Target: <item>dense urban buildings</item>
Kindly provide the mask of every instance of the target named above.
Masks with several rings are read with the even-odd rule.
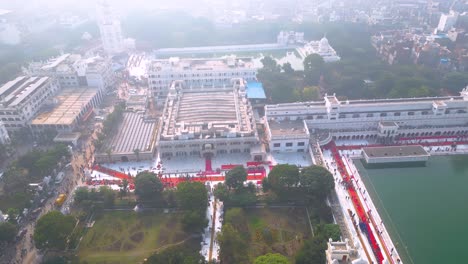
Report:
[[[55,78],[60,84],[61,88],[74,87],[81,87],[86,86],[101,89],[108,89],[115,84],[115,75],[112,69],[112,63],[110,59],[98,56],[88,57],[84,57],[78,54],[69,54],[67,53],[54,58],[50,58],[48,61],[32,62],[30,63],[27,68],[23,68],[23,73],[28,75],[41,76],[47,76]]]

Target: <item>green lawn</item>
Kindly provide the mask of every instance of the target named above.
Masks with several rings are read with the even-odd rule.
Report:
[[[248,245],[251,259],[267,253],[279,253],[292,259],[295,254],[300,248],[305,240],[311,237],[311,231],[308,222],[305,208],[250,208],[244,210],[247,218],[250,237],[250,245]]]
[[[182,215],[174,213],[167,213],[169,214],[151,212],[138,214],[130,211],[115,211],[111,212],[106,212],[97,217],[94,226],[88,230],[80,245],[78,254],[81,263],[94,264],[103,263],[139,263],[156,251],[161,250],[169,246],[183,241],[189,238],[190,235],[181,230],[180,220]]]

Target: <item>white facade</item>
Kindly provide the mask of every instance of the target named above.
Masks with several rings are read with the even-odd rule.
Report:
[[[326,96],[322,102],[309,102],[269,105],[265,106],[265,117],[268,122],[288,122],[292,120],[304,120],[310,132],[312,138],[322,144],[328,143],[331,139],[352,138],[386,138],[390,140],[395,137],[429,136],[446,135],[468,135],[468,89],[466,88],[461,92],[461,96],[400,99],[356,100],[340,101],[334,96]]]
[[[266,126],[267,138],[269,142],[269,148],[270,152],[308,152],[309,146],[310,135],[306,123],[302,120],[287,120],[280,122],[273,120],[268,121],[270,122],[265,122]]]
[[[304,34],[303,32],[285,31],[280,31],[278,35],[277,36],[277,44],[285,46],[290,45],[292,45],[305,42],[304,41]]]
[[[0,144],[8,144],[10,141],[9,135],[7,130],[2,121],[0,121]]]
[[[122,35],[121,24],[112,11],[111,7],[107,1],[104,1],[98,4],[98,24],[100,31],[102,41],[104,50],[109,54],[114,54],[119,53],[124,51],[124,40]]]
[[[8,131],[16,130],[22,127],[26,127],[28,123],[35,115],[44,103],[48,99],[54,96],[60,88],[58,82],[48,77],[31,77],[21,76],[3,85],[0,89],[0,122],[1,120]]]
[[[451,10],[449,14],[441,14],[441,15],[437,29],[440,31],[444,31],[445,32],[449,30],[453,27],[454,27],[458,19],[458,13]]]
[[[184,82],[184,86],[188,88],[215,87],[232,86],[232,80],[241,78],[247,81],[256,81],[257,68],[254,65],[251,58],[237,58],[234,56],[211,59],[186,59],[174,58],[151,61],[149,69],[149,86],[157,101],[164,102],[167,96],[170,87],[173,81],[179,80]]]
[[[87,65],[86,72],[86,80],[87,86],[96,88],[101,89],[107,89],[115,85],[116,80],[115,77],[110,59],[98,57],[94,57],[89,59],[88,58],[86,65]]]
[[[335,50],[333,49],[329,43],[327,38],[323,37],[320,41],[311,41],[305,44],[304,47],[297,48],[298,51],[301,55],[304,58],[312,54],[317,54],[321,56],[325,62],[335,62],[340,60],[341,59],[337,54]]]

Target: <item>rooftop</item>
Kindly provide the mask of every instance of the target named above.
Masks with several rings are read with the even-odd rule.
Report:
[[[252,135],[254,128],[252,121],[253,117],[250,106],[247,99],[239,94],[236,89],[230,88],[214,88],[210,89],[183,91],[171,90],[169,97],[164,110],[163,118],[165,121],[161,139],[170,139],[174,137],[196,138],[217,136],[223,137],[232,132],[231,136],[240,136],[237,134]]]
[[[399,146],[377,147],[364,147],[363,150],[365,154],[369,157],[398,157],[421,156],[430,156],[424,149],[421,145],[412,145],[410,146]]]
[[[31,123],[33,125],[69,125],[73,124],[75,120],[79,117],[83,107],[87,105],[94,97],[97,94],[98,90],[94,88],[75,88],[71,89],[63,89],[55,98],[58,102],[52,110],[38,114],[35,118]]]
[[[41,87],[47,83],[50,77],[32,77],[20,76],[15,79],[4,84],[0,89],[0,97],[1,101],[5,107],[14,107],[18,105],[24,101],[27,97],[34,93],[37,89]]]
[[[157,126],[157,122],[153,120],[146,120],[144,115],[131,112],[125,112],[123,115],[123,119],[116,133],[106,145],[111,148],[113,154],[133,154],[135,149],[139,149],[140,153],[149,152],[153,152],[155,144]]]
[[[189,70],[194,71],[204,71],[221,70],[241,68],[250,68],[255,69],[254,64],[252,58],[238,58],[235,56],[226,56],[221,58],[184,58],[174,57],[167,59],[161,59],[155,60],[151,63],[150,70],[154,72],[166,70],[175,71],[185,71]]]
[[[303,121],[299,120],[290,120],[278,122],[279,121],[272,121],[274,120],[268,122],[269,126],[272,136],[307,136],[308,131]]]
[[[250,99],[266,99],[266,97],[264,89],[262,83],[258,82],[250,82],[246,84],[247,96]]]

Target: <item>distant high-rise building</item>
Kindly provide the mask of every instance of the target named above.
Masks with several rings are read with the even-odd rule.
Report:
[[[441,31],[445,32],[452,28],[456,23],[458,18],[458,13],[451,10],[449,14],[443,14],[441,15],[437,29],[440,31]]]
[[[122,52],[124,49],[124,43],[122,35],[121,25],[119,19],[115,15],[111,7],[108,2],[105,0],[98,3],[97,14],[98,14],[97,18],[99,27],[104,50],[110,54],[114,54]]]

